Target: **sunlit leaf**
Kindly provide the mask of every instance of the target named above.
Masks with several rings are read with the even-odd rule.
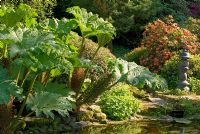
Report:
[[[109,42],[115,35],[115,29],[112,25],[112,24],[106,21],[105,21],[96,14],[94,14],[91,12],[87,12],[87,10],[83,8],[79,8],[78,6],[74,6],[67,9],[67,11],[75,16],[75,19],[71,19],[76,21],[78,21],[77,22],[82,34],[82,36],[87,37],[89,37],[96,36],[98,40],[98,44],[101,46],[103,46]]]
[[[151,89],[158,90],[166,89],[167,87],[167,83],[165,79],[153,73],[152,73],[146,68],[142,66],[137,65],[135,62],[128,62],[124,60],[120,59],[117,59],[117,61],[114,65],[113,63],[113,72],[115,75],[116,79],[120,82],[128,82],[128,83],[136,86],[140,88],[144,88],[146,86]]]

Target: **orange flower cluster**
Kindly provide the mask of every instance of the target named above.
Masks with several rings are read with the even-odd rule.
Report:
[[[145,30],[143,34],[143,39],[140,46],[144,46],[148,48],[148,50],[147,54],[142,56],[140,59],[140,64],[147,67],[152,71],[158,73],[156,72],[160,72],[160,70],[163,64],[172,57],[175,53],[184,48],[184,49],[188,49],[191,53],[197,53],[199,47],[196,43],[198,39],[196,35],[192,34],[189,30],[181,28],[175,23],[172,16],[169,16],[165,18],[165,22],[158,19],[158,20],[152,23],[149,23]]]

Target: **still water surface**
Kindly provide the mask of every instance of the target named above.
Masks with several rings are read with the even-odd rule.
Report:
[[[79,134],[200,134],[200,122],[197,122],[189,124],[190,125],[175,123],[168,123],[164,122],[152,121],[144,122],[144,121],[142,122],[133,122],[117,125],[112,125],[100,127],[100,126],[87,127],[80,131]]]

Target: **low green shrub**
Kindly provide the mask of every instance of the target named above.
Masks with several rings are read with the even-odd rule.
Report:
[[[184,111],[184,116],[192,116],[196,114],[199,114],[200,109],[198,100],[197,102],[187,98],[180,98],[178,101],[178,103],[182,108]]]
[[[198,18],[189,17],[183,25],[183,27],[187,28],[189,30],[193,33],[198,35],[199,37],[200,35],[200,19]]]
[[[191,91],[197,93],[195,94],[200,94],[200,79],[198,79],[194,77],[190,77],[188,80],[190,84],[190,87]]]
[[[130,62],[134,61],[135,62],[138,64],[140,63],[140,59],[142,55],[143,55],[148,51],[146,47],[140,47],[133,49],[133,50],[125,55],[126,60]]]
[[[139,111],[139,101],[133,97],[133,96],[129,89],[130,88],[129,85],[120,83],[121,84],[119,84],[111,89],[112,90],[107,91],[101,96],[100,101],[99,103],[101,107],[103,112],[107,114],[108,118],[112,119],[113,120],[122,120],[127,119],[133,114]]]
[[[171,59],[166,62],[161,70],[161,76],[165,78],[166,79],[168,83],[168,87],[171,89],[175,89],[177,86],[178,81],[179,83],[179,71],[178,67],[179,65],[180,59],[178,55],[176,55],[171,58]],[[199,54],[197,55],[191,55],[189,61],[189,68],[190,68],[187,73],[189,78],[193,78],[189,81],[191,85],[191,90],[195,92],[197,91],[197,90],[194,85],[197,85],[192,83],[197,83],[199,82],[194,82],[194,79],[200,79],[200,56]]]
[[[165,78],[168,84],[168,87],[171,89],[173,89],[177,87],[177,84],[179,80],[179,75],[178,64],[180,61],[179,57],[177,56],[175,56],[173,57],[165,63],[163,67],[161,69],[161,76]]]
[[[140,88],[139,89],[135,86],[133,86],[127,85],[129,86],[129,90],[133,93],[133,96],[139,99],[142,99],[148,97],[148,93],[144,90]]]
[[[185,90],[179,89],[181,88],[177,88],[173,90],[169,90],[165,91],[165,94],[170,95],[174,95],[179,96],[188,95],[188,92]]]
[[[147,116],[160,117],[164,115],[167,115],[172,109],[172,105],[168,103],[167,104],[158,106],[157,107],[153,107],[146,109],[141,110],[141,113],[139,114]]]

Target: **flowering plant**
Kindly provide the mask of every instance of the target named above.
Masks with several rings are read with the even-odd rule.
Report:
[[[163,64],[168,60],[176,53],[180,50],[182,49],[186,49],[190,51],[192,53],[197,53],[199,48],[199,43],[197,43],[197,36],[191,33],[189,30],[182,28],[179,27],[178,24],[174,23],[173,16],[169,16],[165,18],[165,22],[159,19],[156,21],[147,25],[143,34],[143,39],[140,46],[144,46],[148,49],[147,53],[140,58],[140,64],[147,67],[152,71],[156,73],[160,72],[160,70]]]

